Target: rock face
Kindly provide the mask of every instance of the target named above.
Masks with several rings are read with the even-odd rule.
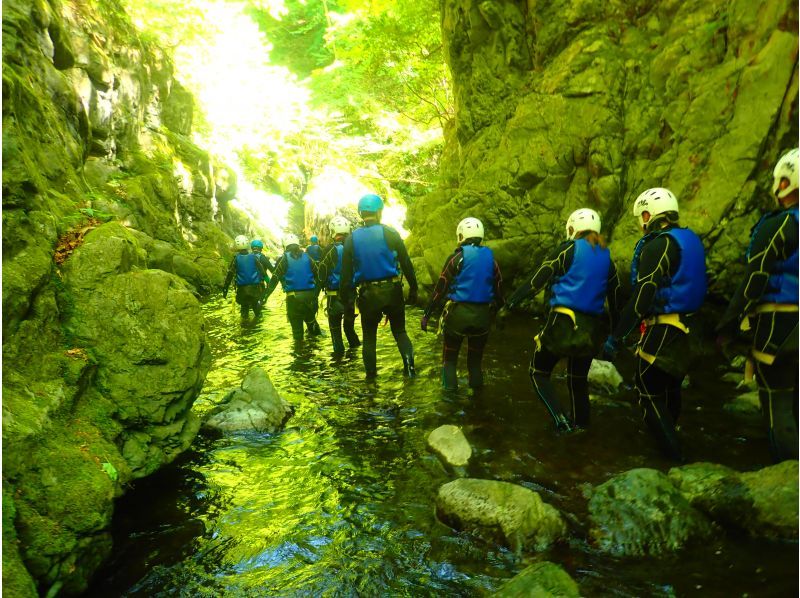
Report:
[[[504,584],[498,591],[492,595],[496,598],[512,598],[551,597],[578,598],[580,594],[578,586],[568,573],[559,566],[553,563],[545,561],[528,566],[520,573]]]
[[[676,551],[693,542],[699,541],[710,536],[713,530],[711,522],[685,498],[672,484],[666,475],[651,469],[634,469],[611,479],[594,489],[589,504],[589,510],[591,523],[590,538],[601,550],[620,556],[659,555]]]
[[[488,541],[503,543],[518,552],[524,549],[542,551],[566,535],[566,525],[559,512],[553,507],[543,502],[535,491],[506,482],[465,478],[450,482],[440,487],[436,500],[436,514],[444,522],[454,528],[472,533]]]
[[[453,467],[463,467],[467,465],[472,454],[472,449],[460,428],[453,425],[443,425],[431,432],[427,438],[427,446],[433,451],[442,459],[444,463]]]
[[[204,427],[224,432],[235,432],[252,430],[264,433],[272,433],[280,430],[294,412],[294,408],[277,393],[267,373],[263,368],[255,366],[245,375],[241,387],[232,391],[205,416],[203,423]]]
[[[408,249],[434,277],[453,245],[451,229],[467,214],[483,219],[488,245],[492,247],[507,279],[530,270],[562,235],[567,215],[581,206],[600,211],[615,259],[626,272],[638,231],[630,212],[633,199],[645,188],[668,186],[681,201],[681,221],[699,232],[707,248],[712,292],[728,296],[740,276],[749,231],[770,192],[772,166],[783,151],[797,145],[798,84],[797,79],[797,4],[776,0],[754,3],[749,0],[652,0],[620,3],[555,0],[551,2],[480,0],[449,0],[443,4],[443,41],[454,84],[455,120],[447,132],[439,190],[413,204],[406,227],[412,231]]]
[[[138,36],[117,0],[89,3],[70,0],[10,0],[3,3],[3,505],[3,587],[15,596],[82,593],[91,574],[111,548],[109,526],[115,499],[131,480],[149,474],[176,457],[194,438],[200,423],[190,410],[210,364],[202,316],[197,298],[222,282],[229,253],[231,213],[215,199],[215,175],[208,155],[191,143],[192,97],[174,80],[169,57]]]

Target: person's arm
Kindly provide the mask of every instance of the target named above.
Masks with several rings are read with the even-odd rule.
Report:
[[[424,317],[429,318],[434,312],[438,312],[444,302],[447,292],[453,280],[460,270],[463,259],[463,253],[460,247],[455,252],[448,257],[440,275],[434,288],[431,299],[424,312]]]
[[[338,253],[335,245],[329,245],[325,250],[319,261],[317,264],[317,269],[318,277],[321,283],[324,283],[335,269],[338,258]]]
[[[642,321],[650,312],[658,290],[664,278],[670,276],[671,265],[677,266],[679,259],[679,249],[676,242],[667,234],[661,234],[644,245],[640,256],[637,277],[632,295],[623,309],[619,320],[614,328],[612,335],[615,341],[624,340]]]
[[[733,336],[738,332],[738,325],[742,318],[753,309],[767,289],[770,273],[777,261],[787,257],[798,247],[798,233],[797,226],[791,214],[787,213],[780,217],[769,218],[758,228],[753,238],[744,278],[731,300],[717,327],[717,333]]]
[[[512,309],[523,300],[536,295],[556,276],[564,275],[571,265],[574,254],[574,242],[566,242],[558,246],[550,253],[530,279],[514,291],[506,302],[506,308]]]
[[[398,232],[392,228],[384,225],[384,237],[390,250],[395,251],[403,274],[408,282],[410,294],[416,295],[418,287],[414,269],[404,243]]]
[[[340,286],[340,300],[346,305],[352,302],[354,291],[353,286],[354,264],[354,248],[351,234],[344,242]]]
[[[225,281],[223,287],[223,297],[226,297],[231,283],[236,275],[236,256],[234,256],[229,265]]]
[[[288,266],[287,258],[283,255],[279,260],[274,270],[274,275],[270,280],[265,291],[263,300],[265,303],[280,281],[285,276]]]
[[[496,310],[501,309],[505,304],[502,292],[502,277],[498,262],[494,259],[494,298],[493,302]]]

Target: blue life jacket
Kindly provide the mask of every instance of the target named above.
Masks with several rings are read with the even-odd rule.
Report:
[[[339,290],[343,255],[343,244],[340,242],[335,242],[335,250],[337,253],[337,262],[335,267],[327,279],[327,289],[332,290]]]
[[[260,284],[263,279],[257,268],[255,255],[251,253],[240,253],[236,255],[236,282],[237,286],[242,286]]]
[[[611,266],[610,251],[606,248],[593,245],[584,239],[577,239],[574,243],[574,252],[572,262],[567,272],[563,275],[556,278],[551,288],[550,305],[567,307],[578,312],[594,315],[599,315],[603,314],[608,281],[609,270]]]
[[[461,247],[463,259],[462,258],[460,270],[450,285],[450,292],[448,296],[453,302],[484,304],[491,303],[494,297],[494,258],[491,249],[484,246],[468,244]]]
[[[793,251],[785,260],[777,261],[771,269],[766,292],[759,298],[759,303],[798,304],[799,299],[798,292],[798,250],[796,246]],[[785,210],[764,215],[753,230],[750,246],[745,254],[749,261],[753,241],[759,227],[768,219],[774,217],[785,217]],[[798,207],[794,206],[787,211],[793,216],[796,227],[798,223]]]
[[[665,284],[657,290],[653,312],[657,314],[678,313],[689,313],[697,311],[703,304],[707,288],[707,284],[704,247],[699,237],[689,228],[676,228],[659,231],[659,234],[668,234],[676,241],[680,249],[680,262],[674,276],[667,280]]]
[[[311,258],[304,252],[297,258],[293,257],[288,251],[285,255],[287,262],[287,270],[281,282],[285,292],[289,292],[306,290],[310,290],[315,288],[313,272],[311,262]]]
[[[305,250],[309,257],[315,261],[319,261],[321,254],[321,248],[319,244],[310,244]]]
[[[397,276],[399,272],[395,253],[389,248],[384,235],[384,226],[378,223],[357,228],[352,234],[354,254],[354,283],[366,282],[386,279]]]

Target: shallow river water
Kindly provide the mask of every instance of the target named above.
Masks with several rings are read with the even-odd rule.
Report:
[[[281,298],[275,294],[261,323],[243,329],[229,301],[215,300],[204,306],[214,362],[195,410],[201,414],[240,382],[244,372],[255,363],[266,367],[277,389],[298,409],[284,431],[273,435],[250,433],[214,439],[202,436],[178,462],[134,486],[118,503],[114,520],[114,553],[87,596],[472,596],[489,594],[528,564],[546,559],[564,566],[587,596],[797,596],[798,544],[755,541],[733,534],[665,559],[613,558],[595,551],[586,541],[587,504],[584,489],[637,466],[667,470],[673,464],[661,458],[643,426],[633,390],[593,401],[591,428],[576,434],[558,437],[544,408],[534,396],[526,373],[535,321],[525,315],[515,316],[503,332],[492,332],[485,358],[486,388],[475,396],[465,388],[450,396],[439,390],[440,339],[417,329],[421,310],[407,307],[408,325],[417,356],[418,378],[406,380],[388,326],[379,331],[377,382],[365,382],[358,348],[335,360],[328,335],[294,347]],[[453,478],[425,448],[426,434],[443,423],[460,425],[474,450],[468,476],[508,481],[531,488],[564,513],[570,525],[570,541],[542,554],[518,554],[454,531],[435,520],[433,504],[438,487]],[[691,377],[680,422],[688,461],[715,461],[744,471],[770,464],[759,420],[723,412],[722,403],[736,394],[732,385],[720,383],[716,363],[703,363]]]

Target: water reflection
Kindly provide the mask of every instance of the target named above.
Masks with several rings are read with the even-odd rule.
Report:
[[[554,434],[549,416],[531,393],[526,369],[532,331],[526,318],[489,343],[485,360],[487,387],[477,394],[465,388],[446,394],[439,389],[439,340],[408,325],[417,352],[418,379],[406,380],[389,329],[379,331],[377,381],[365,381],[358,349],[332,358],[329,336],[294,344],[281,302],[272,303],[261,322],[243,328],[227,302],[215,301],[205,306],[215,363],[195,408],[201,415],[241,380],[244,372],[255,363],[267,368],[276,387],[298,409],[284,432],[274,435],[250,433],[217,438],[199,437],[192,451],[173,466],[142,482],[119,503],[115,519],[115,554],[88,595],[294,596],[475,595],[491,591],[535,558],[550,559],[564,566],[580,583],[586,595],[670,595],[696,591],[698,585],[719,594],[759,594],[764,578],[776,592],[796,592],[797,545],[761,543],[735,538],[664,560],[619,560],[596,553],[585,542],[586,500],[583,489],[633,467],[668,468],[641,424],[632,394],[593,402],[591,428],[564,438]],[[425,448],[426,433],[445,422],[460,425],[475,450],[469,476],[510,481],[531,488],[564,512],[571,529],[571,541],[542,555],[516,556],[502,547],[488,545],[448,529],[432,516],[436,490],[452,477]],[[707,392],[710,382],[699,377],[688,392],[682,423],[691,459],[715,461],[741,469],[753,469],[770,462],[758,419],[737,419],[721,410],[722,392]]]

